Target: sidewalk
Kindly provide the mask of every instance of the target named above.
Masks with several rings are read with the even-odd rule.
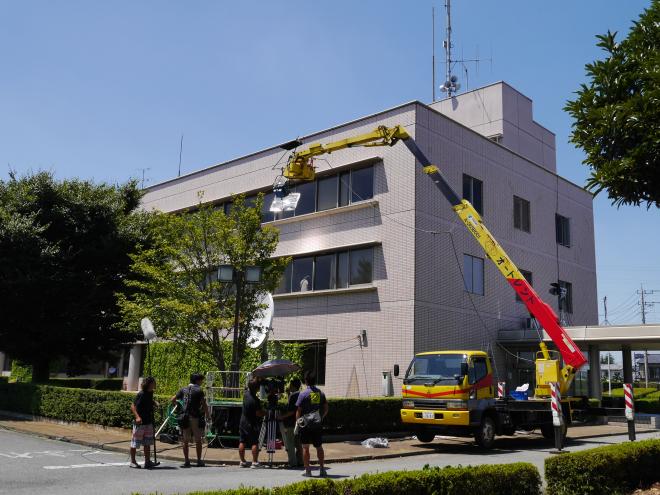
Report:
[[[0,428],[26,434],[30,434],[105,450],[120,452],[128,452],[130,445],[130,431],[126,429],[105,427],[80,423],[66,423],[25,419],[8,418],[0,420]],[[336,442],[323,444],[327,463],[351,462],[378,459],[430,454],[438,452],[451,452],[457,449],[478,449],[471,438],[437,437],[435,441],[429,444],[423,444],[412,438],[390,438],[389,448],[379,449],[364,448],[359,442]],[[522,434],[515,437],[500,437],[496,440],[495,449],[518,450],[551,448],[550,444],[537,434]],[[582,426],[569,429],[568,436],[571,441],[578,441],[594,437],[625,434],[627,430],[625,425],[610,425],[600,426]],[[210,465],[237,465],[239,460],[236,448],[205,448],[205,461]],[[176,461],[183,461],[181,446],[157,442],[158,458]],[[274,465],[285,465],[287,459],[285,451],[281,449],[274,454]],[[260,453],[260,462],[267,461],[267,456],[264,451]],[[650,430],[638,427],[637,432]]]

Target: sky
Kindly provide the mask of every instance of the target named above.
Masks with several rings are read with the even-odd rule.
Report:
[[[5,179],[10,169],[21,173],[44,169],[53,171],[59,178],[80,177],[99,181],[120,182],[145,176],[145,186],[177,176],[180,139],[184,135],[181,170],[184,174],[415,99],[425,102],[431,101],[431,6],[436,6],[436,48],[438,79],[444,72],[442,44],[444,26],[443,1],[344,0],[322,1],[122,1],[0,1],[0,179]],[[470,63],[460,77],[464,90],[503,80],[534,100],[534,119],[557,134],[558,173],[582,186],[589,172],[581,163],[584,154],[567,142],[572,122],[562,107],[585,79],[584,65],[602,55],[595,45],[595,35],[610,30],[624,34],[649,2],[638,0],[559,0],[554,2],[453,0],[452,17],[455,56],[483,59],[478,68]],[[604,195],[594,199],[599,308],[603,320],[602,297],[608,296],[609,323],[638,323],[640,319],[639,288],[658,291],[647,299],[660,301],[660,211],[630,207],[614,208]],[[660,321],[660,303],[649,309],[647,321]]]

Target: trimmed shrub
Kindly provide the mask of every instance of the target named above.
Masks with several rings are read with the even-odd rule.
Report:
[[[32,368],[30,365],[26,365],[16,360],[12,360],[11,373],[10,377],[12,381],[17,382],[32,382]]]
[[[400,420],[401,398],[382,397],[384,398],[354,399],[329,398],[329,412],[323,427],[330,433],[373,433],[399,431],[404,431],[408,428]]]
[[[660,440],[647,440],[636,442],[631,442],[597,448],[545,459],[545,475],[548,487],[548,493],[554,495],[613,495],[630,493],[640,487],[646,487],[660,480]]]
[[[68,421],[81,422],[117,427],[131,427],[133,416],[129,409],[135,395],[129,393],[57,387],[46,385],[38,385],[22,383],[10,383],[5,385],[0,384],[0,410],[29,414]],[[169,397],[160,396],[155,399],[163,406],[166,406]],[[156,414],[156,422],[160,421],[161,415],[157,409]]]
[[[99,379],[95,378],[53,378],[48,381],[47,385],[70,388],[85,389],[108,390],[113,390],[118,391],[122,389],[123,379],[119,378],[103,378]]]
[[[130,404],[134,396],[130,393],[23,383],[0,383],[0,410],[5,410],[36,415],[68,421],[79,421],[109,426],[130,427],[132,420]],[[403,430],[399,419],[400,399],[390,398],[376,398],[374,399],[329,399],[330,408],[325,427],[329,433],[371,433]],[[171,395],[160,395],[156,400],[165,408]],[[159,385],[158,392],[162,392]]]
[[[464,467],[427,468],[417,471],[395,471],[364,475],[357,478],[334,481],[329,479],[302,482],[275,488],[242,488],[234,490],[203,492],[194,492],[188,495],[461,495],[465,494],[476,495],[536,495],[541,493],[541,481],[539,473],[533,465],[526,463],[472,466]]]

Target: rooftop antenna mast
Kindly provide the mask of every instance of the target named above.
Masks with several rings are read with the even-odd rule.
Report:
[[[449,99],[457,92],[460,87],[460,85],[456,76],[452,74],[452,64],[457,61],[452,60],[451,50],[452,46],[451,37],[452,33],[451,22],[451,0],[445,0],[446,20],[446,37],[443,43],[445,51],[445,55],[446,75],[444,84],[440,87],[441,91],[446,92]]]
[[[452,50],[453,46],[452,41],[451,10],[451,0],[445,0],[446,20],[446,36],[443,45],[445,52],[445,81],[440,87],[441,91],[447,93],[447,98],[450,98],[457,93],[461,86],[456,75],[452,73],[453,66],[458,63],[462,65],[467,75],[467,70],[466,63],[475,63],[478,74],[479,63],[483,60],[479,58],[477,46],[477,57],[473,59],[452,59]],[[435,56],[433,56],[434,72],[434,102],[435,100]],[[492,70],[492,55],[491,58],[486,60],[490,61]],[[435,30],[433,37],[435,40]]]
[[[436,102],[436,73],[435,52],[435,8],[436,7],[432,6],[432,102]]]

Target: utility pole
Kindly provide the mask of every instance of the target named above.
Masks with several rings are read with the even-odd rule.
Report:
[[[611,325],[610,324],[609,320],[608,322],[607,305],[607,296],[604,296],[603,300],[604,310],[604,320],[602,324],[605,326]]]
[[[640,298],[639,305],[641,309],[642,324],[646,324],[646,319],[647,309],[654,307],[655,303],[660,303],[660,301],[650,301],[646,300],[645,296],[650,295],[657,293],[660,293],[660,290],[644,290],[643,284],[640,286],[640,290],[636,291]]]

